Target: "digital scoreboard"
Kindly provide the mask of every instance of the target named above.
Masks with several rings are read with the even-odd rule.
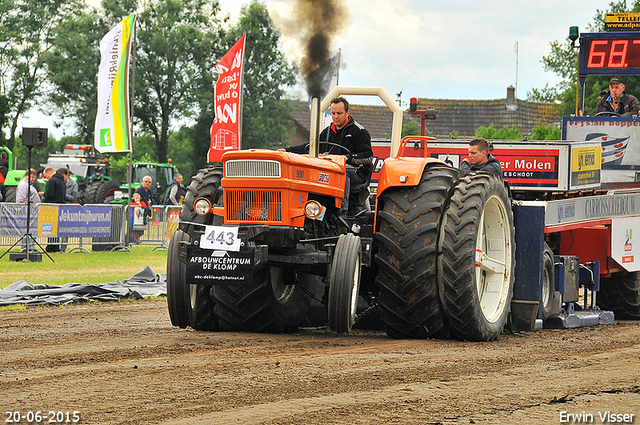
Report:
[[[640,33],[635,31],[626,31],[624,32],[596,33],[586,33],[581,34],[580,43],[580,67],[579,74],[583,75],[594,74],[640,74]]]

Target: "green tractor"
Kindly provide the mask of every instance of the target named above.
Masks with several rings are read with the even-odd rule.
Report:
[[[3,183],[5,187],[3,191],[3,202],[15,202],[16,198],[16,190],[18,185],[25,175],[26,170],[16,170],[13,168],[14,158],[12,151],[8,147],[0,146],[0,156],[6,156],[7,163],[6,168],[7,168]],[[44,181],[39,179],[38,181],[40,184],[43,191],[44,189]]]
[[[175,166],[169,161],[168,163],[138,162],[133,162],[132,188],[132,192],[141,186],[142,178],[148,175],[152,178],[151,190],[155,203],[162,204],[164,200],[168,186],[174,178],[175,174]],[[116,182],[111,184],[104,183],[101,192],[101,203],[109,203],[115,200],[115,191],[121,191],[123,195],[123,204],[127,202],[128,191],[129,187],[127,183],[120,184]]]

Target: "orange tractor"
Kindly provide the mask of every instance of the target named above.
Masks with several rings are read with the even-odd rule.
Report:
[[[262,149],[228,152],[222,156],[223,167],[212,165],[200,170],[187,189],[179,229],[173,234],[169,246],[167,270],[168,305],[172,325],[203,330],[266,332],[292,332],[307,320],[312,304],[323,307],[330,330],[349,333],[362,308],[380,308],[383,325],[388,335],[401,338],[454,337],[466,340],[495,340],[506,324],[512,294],[515,259],[513,217],[507,190],[498,176],[487,174],[460,176],[458,170],[435,158],[403,156],[408,141],[400,142],[401,109],[383,89],[336,87],[321,105],[318,99],[312,104],[312,116],[318,117],[312,126],[309,156]],[[325,148],[317,139],[319,111],[326,109],[331,98],[340,94],[378,94],[395,113],[390,156],[380,171],[374,208],[353,217],[340,211],[345,185],[345,155],[322,155]],[[411,153],[426,152],[427,138],[411,138]],[[368,197],[368,186],[354,191]]]

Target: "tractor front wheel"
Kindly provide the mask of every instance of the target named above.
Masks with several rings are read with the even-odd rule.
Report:
[[[360,238],[352,234],[342,234],[339,238],[335,248],[329,282],[328,315],[330,329],[338,333],[346,333],[351,331],[356,314],[360,284],[361,258],[361,247]]]

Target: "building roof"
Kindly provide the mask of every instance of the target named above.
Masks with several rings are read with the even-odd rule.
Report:
[[[452,132],[458,131],[458,138],[473,138],[477,129],[482,126],[488,127],[493,123],[496,130],[507,126],[510,130],[514,124],[524,136],[530,134],[531,130],[540,123],[547,125],[561,122],[558,105],[551,103],[532,102],[514,98],[514,87],[508,87],[506,99],[480,100],[439,99],[418,98],[418,110],[432,108],[438,110],[437,120],[426,120],[426,135],[441,138],[448,138]],[[368,130],[373,140],[390,139],[393,113],[385,106],[350,104],[352,117]],[[292,143],[300,143],[304,138],[308,141],[310,122],[310,107],[307,101],[292,101],[292,118],[296,127],[299,139]],[[413,122],[420,128],[420,117],[406,110],[403,117],[403,125]]]
[[[550,103],[533,102],[517,99],[513,95],[513,87],[509,87],[507,91],[507,98],[490,100],[463,100],[418,98],[418,110],[430,108],[438,110],[437,120],[427,120],[427,134],[436,137],[448,137],[454,131],[458,131],[458,138],[474,138],[476,130],[481,126],[488,127],[493,123],[496,130],[507,126],[510,130],[514,124],[524,136],[530,134],[531,130],[540,123],[547,125],[555,124],[561,122],[558,105]]]

